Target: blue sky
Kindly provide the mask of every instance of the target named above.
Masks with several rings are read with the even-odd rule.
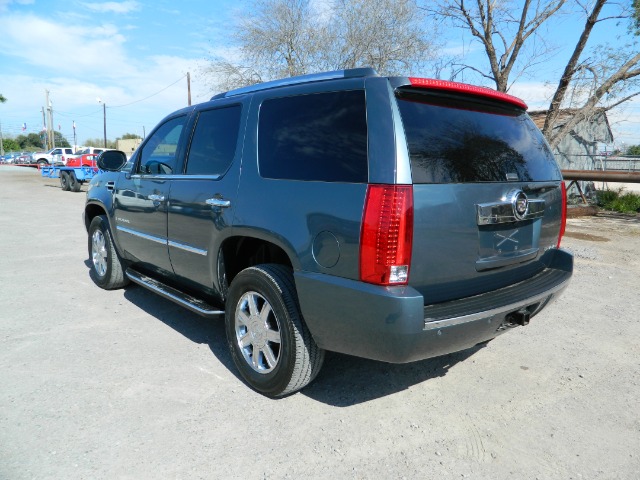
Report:
[[[0,1],[0,92],[9,100],[0,106],[0,117],[4,136],[21,134],[23,124],[27,123],[27,133],[42,129],[42,108],[45,104],[45,90],[49,90],[54,113],[54,125],[71,141],[73,137],[73,121],[80,144],[87,138],[103,138],[103,111],[97,97],[106,103],[107,135],[110,140],[125,133],[147,134],[162,117],[187,104],[187,71],[191,74],[193,104],[206,100],[213,94],[198,77],[198,71],[204,60],[226,42],[225,36],[234,14],[236,2],[230,1],[118,1],[110,2],[39,0]]]
[[[234,56],[228,37],[236,19],[251,8],[251,0],[188,0],[181,2],[162,0],[93,1],[89,0],[0,0],[0,91],[8,100],[0,109],[3,137],[22,134],[23,123],[27,125],[26,133],[37,132],[42,128],[42,109],[45,105],[45,90],[49,91],[54,113],[54,124],[72,144],[74,120],[79,145],[88,138],[103,138],[103,110],[98,98],[106,103],[107,135],[110,140],[127,133],[146,134],[166,115],[187,104],[187,71],[191,74],[192,102],[197,103],[209,99],[214,93],[200,72],[207,59],[213,55]],[[577,15],[566,15],[544,32],[549,43],[556,46],[556,54],[534,69],[532,76],[521,78],[510,92],[523,98],[532,109],[546,108],[562,67],[585,20]],[[617,143],[640,144],[640,102],[636,101],[609,116]],[[460,31],[448,29],[447,51],[464,51],[469,58],[481,58],[481,48]],[[606,37],[615,43],[615,35],[610,24],[607,28],[596,28],[594,41]],[[430,72],[406,72],[415,75],[429,76]],[[477,78],[464,78],[471,83],[483,83]]]

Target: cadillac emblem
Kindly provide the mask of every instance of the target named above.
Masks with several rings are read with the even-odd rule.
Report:
[[[518,190],[511,193],[510,197],[513,209],[514,215],[519,221],[525,219],[529,209],[529,202],[527,196],[522,190]]]

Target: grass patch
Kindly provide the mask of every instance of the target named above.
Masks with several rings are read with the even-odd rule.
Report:
[[[602,190],[597,192],[597,204],[602,208],[622,213],[633,213],[640,212],[640,195],[635,193],[628,192],[624,192],[622,188],[617,190]]]

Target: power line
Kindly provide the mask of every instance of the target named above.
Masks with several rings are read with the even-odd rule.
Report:
[[[173,82],[167,86],[156,92],[148,96],[143,98],[126,104],[113,106],[109,105],[106,106],[107,109],[111,109],[120,108],[128,106],[144,101],[157,95],[161,93],[179,82],[185,78],[188,74],[185,74],[177,80]],[[76,113],[64,112],[59,110],[55,110],[55,113],[66,117],[82,118],[92,116],[103,111],[101,107],[100,109],[90,113],[81,115]]]
[[[149,96],[144,98],[127,104],[121,105],[111,106],[107,106],[107,108],[112,108],[110,109],[124,107],[138,103],[153,97],[166,90],[172,86],[176,84],[187,76],[187,74],[185,74],[177,80],[166,87]]]

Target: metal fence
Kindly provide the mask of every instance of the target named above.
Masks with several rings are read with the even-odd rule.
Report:
[[[579,170],[607,171],[622,172],[640,172],[640,156],[623,156],[601,155],[556,155],[557,160],[562,169]]]

